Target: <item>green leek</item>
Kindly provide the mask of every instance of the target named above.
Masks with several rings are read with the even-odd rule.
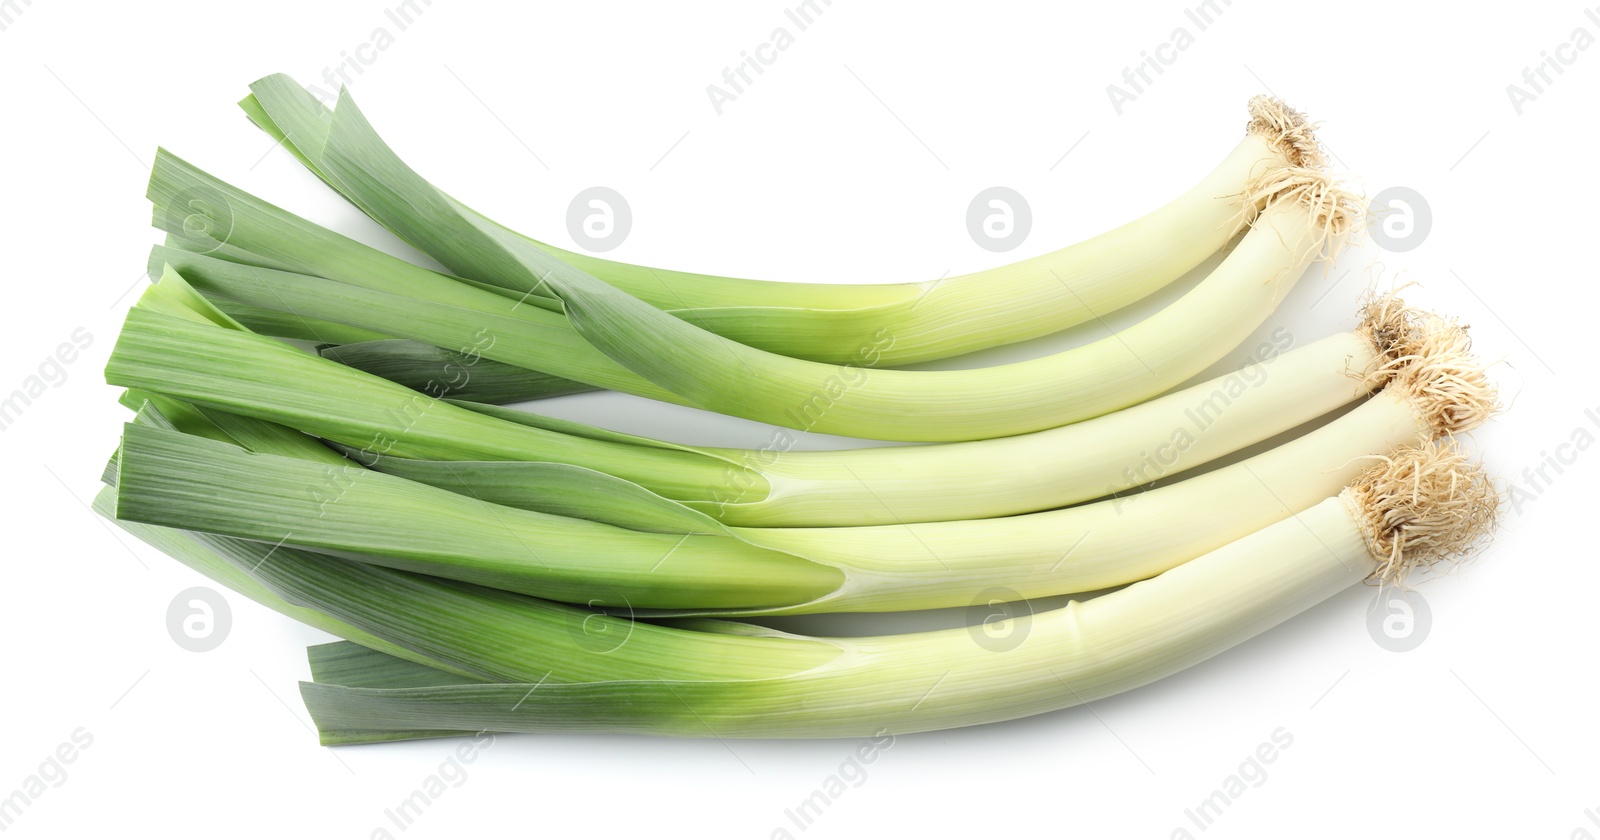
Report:
[[[840,364],[851,363],[852,352],[885,330],[897,337],[894,346],[884,349],[878,364],[895,365],[940,358],[1040,336],[1101,317],[1164,287],[1222,248],[1262,207],[1248,186],[1273,168],[1321,166],[1322,154],[1304,117],[1274,99],[1252,99],[1246,136],[1212,173],[1176,200],[1145,217],[1074,246],[988,271],[914,284],[855,284],[783,283],[701,275],[614,262],[564,250],[511,233],[432,186],[394,155],[345,91],[332,112],[287,76],[275,75],[257,81],[241,105],[255,123],[281,142],[316,174],[376,220],[456,272],[555,305],[542,279],[558,265],[571,265],[697,325],[741,343],[779,354]]]
[[[495,488],[463,481],[455,493],[394,476],[244,450],[215,441],[129,426],[120,449],[118,514],[122,519],[307,547],[369,562],[555,599],[654,610],[785,613],[923,609],[967,605],[988,588],[1003,587],[1021,598],[1089,591],[1147,578],[1308,507],[1356,477],[1366,454],[1467,428],[1486,417],[1495,400],[1481,370],[1465,352],[1464,333],[1435,324],[1429,360],[1394,368],[1386,390],[1326,426],[1242,462],[1129,498],[1021,516],[908,525],[843,528],[728,529],[658,497],[632,499],[628,484],[607,478],[585,493],[560,492],[561,513],[611,512],[592,522],[494,504],[505,493],[539,496],[559,487],[508,481]],[[447,463],[431,484],[460,476]],[[564,485],[576,489],[582,476],[565,476]]]
[[[1155,577],[1109,594],[1016,619],[1018,640],[999,649],[979,644],[967,628],[889,636],[816,639],[837,646],[838,654],[824,664],[770,679],[675,680],[669,677],[560,683],[521,682],[440,684],[443,678],[422,679],[405,688],[406,677],[361,680],[374,687],[302,682],[302,695],[326,744],[382,740],[386,731],[616,732],[726,738],[869,737],[996,722],[1087,703],[1144,685],[1208,659],[1364,580],[1396,582],[1415,569],[1455,559],[1470,551],[1493,526],[1498,499],[1488,478],[1449,445],[1398,450],[1340,492],[1303,512]],[[771,645],[775,654],[788,651],[793,638],[735,637]],[[345,672],[375,674],[388,670],[374,664]]]
[[[149,188],[158,223],[175,234],[192,224],[182,212],[184,196],[196,190],[215,192],[227,209],[227,247],[272,254],[269,267],[228,277],[260,290],[244,302],[270,308],[277,302],[294,312],[461,350],[447,342],[469,329],[486,345],[482,355],[554,376],[794,428],[886,440],[970,440],[1004,436],[1058,426],[1134,404],[1171,388],[1213,363],[1258,326],[1326,244],[1344,231],[1355,217],[1352,197],[1316,170],[1278,170],[1255,184],[1250,194],[1270,203],[1235,249],[1200,285],[1163,310],[1134,326],[1092,344],[1026,362],[974,370],[934,371],[869,370],[897,339],[886,327],[873,332],[873,340],[852,350],[855,363],[835,365],[791,359],[732,342],[654,308],[570,267],[556,266],[543,278],[565,305],[568,318],[396,260],[297,219],[162,152]],[[242,288],[210,288],[226,296],[248,295]],[[341,283],[266,268],[338,277]]]
[[[764,526],[893,524],[1008,515],[1056,507],[1112,494],[1197,466],[1336,410],[1382,382],[1383,366],[1439,357],[1438,348],[1466,343],[1458,328],[1429,326],[1437,319],[1390,301],[1370,308],[1361,329],[1270,357],[1257,366],[1094,420],[1024,436],[946,445],[814,452],[793,451],[793,438],[779,436],[761,450],[711,450],[681,447],[516,412],[469,410],[315,358],[261,337],[135,308],[106,368],[109,381],[280,423],[366,453],[363,461],[422,480],[442,474],[451,488],[491,469],[514,489],[518,472],[531,482],[551,464],[567,464],[606,473],[735,525]],[[1462,431],[1476,421],[1470,415],[1460,424],[1441,420],[1443,432]],[[441,460],[446,466],[410,466],[410,460]]]

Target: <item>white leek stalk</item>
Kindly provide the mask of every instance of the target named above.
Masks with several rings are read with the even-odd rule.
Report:
[[[543,279],[563,302],[568,320],[593,346],[641,377],[699,407],[782,426],[883,440],[946,441],[985,439],[1035,431],[1087,419],[1150,399],[1202,371],[1259,327],[1327,245],[1334,245],[1359,215],[1354,196],[1317,170],[1286,170],[1270,173],[1251,190],[1270,201],[1234,250],[1193,290],[1151,317],[1100,341],[1034,360],[978,369],[934,371],[908,371],[822,364],[768,353],[699,329],[570,267],[555,267]],[[882,336],[884,346],[896,339],[887,329]]]
[[[1306,423],[1356,400],[1383,381],[1364,372],[1380,361],[1416,356],[1418,315],[1393,302],[1368,310],[1359,329],[1276,355],[1241,371],[1079,424],[995,440],[926,446],[815,452],[788,451],[794,439],[780,436],[761,450],[697,450],[483,406],[471,411],[351,369],[316,359],[269,340],[210,323],[157,316],[141,306],[132,311],[106,371],[110,381],[285,424],[357,450],[381,450],[387,457],[360,456],[378,469],[433,484],[442,475],[451,490],[481,472],[524,473],[531,488],[552,464],[576,465],[635,482],[648,491],[691,506],[730,524],[758,527],[892,524],[1001,516],[1059,507],[1115,493],[1193,468]],[[500,503],[533,508],[560,494],[529,494],[525,500],[496,498]],[[184,278],[168,273],[151,291],[182,284]]]
[[[531,682],[440,685],[436,681],[372,688],[302,682],[302,695],[327,744],[383,739],[385,731],[510,731],[547,732],[605,731],[727,738],[873,737],[1002,721],[1087,703],[1153,682],[1219,654],[1364,580],[1398,584],[1414,569],[1460,558],[1493,528],[1498,498],[1489,478],[1452,444],[1400,449],[1376,464],[1339,494],[1297,515],[1157,576],[1116,592],[1020,619],[1020,642],[999,647],[981,645],[967,628],[891,636],[818,640],[769,635],[734,624],[728,629],[785,651],[790,644],[829,641],[839,654],[828,663],[778,678],[686,681],[650,679],[542,684],[534,691]]]
[[[1356,477],[1367,453],[1469,429],[1493,411],[1494,393],[1468,351],[1465,330],[1383,302],[1373,305],[1380,331],[1409,348],[1364,370],[1366,380],[1389,380],[1383,392],[1323,428],[1242,462],[1147,493],[1062,510],[999,518],[860,528],[729,529],[659,497],[631,498],[639,489],[611,479],[585,495],[579,482],[558,493],[561,510],[520,510],[495,504],[490,490],[465,481],[458,492],[360,469],[301,437],[309,454],[271,454],[284,446],[281,435],[268,440],[268,451],[174,429],[127,427],[118,461],[118,518],[303,547],[367,562],[549,598],[627,610],[751,614],[927,609],[978,604],[984,591],[1000,588],[1009,600],[1099,589],[1147,578],[1308,507]],[[551,488],[529,487],[530,496],[543,497]]]
[[[1212,173],[1181,196],[1144,217],[1080,243],[1010,265],[922,283],[864,284],[772,282],[705,275],[626,264],[566,250],[513,234],[430,184],[393,153],[345,90],[332,111],[288,77],[280,74],[258,80],[241,106],[258,125],[281,142],[322,179],[378,221],[461,276],[511,290],[537,304],[556,308],[541,278],[555,265],[569,264],[659,308],[735,341],[785,355],[842,364],[851,363],[853,351],[884,330],[896,337],[874,364],[896,365],[950,356],[1036,337],[1095,319],[1143,298],[1175,280],[1220,249],[1261,210],[1261,197],[1246,188],[1269,172],[1289,167],[1320,168],[1324,159],[1307,118],[1277,100],[1262,96],[1250,100],[1246,136]]]
[[[675,402],[792,428],[884,440],[979,440],[1050,428],[1127,407],[1169,390],[1214,363],[1258,327],[1326,245],[1334,245],[1359,214],[1354,197],[1317,169],[1273,169],[1252,185],[1249,196],[1268,204],[1226,259],[1199,285],[1154,316],[1101,341],[1030,361],[973,370],[909,371],[871,368],[896,338],[888,327],[874,332],[872,342],[853,349],[850,364],[826,364],[778,355],[729,340],[649,305],[567,265],[554,266],[543,279],[565,307],[565,317],[450,277],[417,268],[309,224],[163,153],[158,156],[150,187],[159,223],[175,232],[190,224],[180,205],[191,189],[216,193],[229,208],[227,243],[215,245],[218,255],[230,249],[270,253],[273,270],[230,275],[225,283],[203,292],[452,349],[481,345],[483,357],[576,382]],[[332,281],[298,272],[319,272]]]
[[[1387,387],[1350,412],[1313,431],[1257,456],[1156,489],[1065,509],[1002,518],[854,528],[732,529],[742,539],[836,568],[846,575],[839,589],[817,601],[771,613],[912,610],[980,603],[980,593],[999,589],[1011,600],[1100,590],[1151,577],[1307,509],[1352,482],[1371,464],[1368,455],[1470,430],[1495,412],[1495,394],[1479,364],[1468,353],[1465,332],[1453,324],[1430,322],[1415,345],[1422,355],[1373,370],[1395,374]]]
[[[770,526],[901,524],[1010,515],[1063,506],[1115,494],[1201,465],[1329,413],[1381,386],[1408,362],[1424,359],[1465,361],[1469,354],[1465,334],[1434,316],[1388,296],[1363,309],[1361,325],[1354,331],[1325,338],[1215,379],[1122,410],[1058,428],[1004,438],[924,446],[825,451],[791,451],[782,432],[773,439],[778,445],[760,450],[708,450],[734,463],[704,495],[717,504],[692,503],[730,525]],[[1465,424],[1446,425],[1441,431],[1461,431]]]

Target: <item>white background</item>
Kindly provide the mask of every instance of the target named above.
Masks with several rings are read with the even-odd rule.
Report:
[[[1563,52],[1576,60],[1517,115],[1505,88],[1582,28],[1600,36],[1580,4],[1522,3],[1491,14],[1461,5],[1440,14],[1390,2],[1230,6],[1202,33],[1176,3],[943,6],[836,1],[719,117],[704,89],[785,21],[782,3],[497,4],[436,1],[402,32],[378,3],[82,3],[11,0],[0,40],[0,190],[7,295],[0,394],[20,386],[77,327],[93,335],[91,347],[0,436],[6,518],[0,797],[8,794],[80,726],[94,741],[6,832],[21,837],[168,835],[367,837],[378,826],[408,837],[670,834],[717,837],[1015,834],[1168,837],[1179,826],[1207,836],[1600,836],[1596,734],[1593,506],[1600,452],[1584,451],[1549,484],[1526,472],[1575,435],[1600,436],[1594,357],[1595,140],[1600,48]],[[281,70],[310,83],[373,40],[378,26],[394,37],[352,85],[369,117],[415,167],[494,219],[564,245],[566,204],[579,189],[607,184],[631,202],[635,228],[615,259],[777,279],[914,280],[969,271],[1056,248],[1141,214],[1183,191],[1237,142],[1248,96],[1270,90],[1323,121],[1326,144],[1369,192],[1403,184],[1427,197],[1433,228],[1420,248],[1398,255],[1365,244],[1303,281],[1271,322],[1308,339],[1351,327],[1356,300],[1370,282],[1416,281],[1409,299],[1461,317],[1496,370],[1511,410],[1472,440],[1499,477],[1537,497],[1508,511],[1494,545],[1460,573],[1426,585],[1432,632],[1409,654],[1381,650],[1365,629],[1373,591],[1357,587],[1245,645],[1167,681],[1084,708],[978,729],[900,738],[804,832],[785,817],[851,755],[855,743],[502,736],[405,832],[383,815],[432,775],[457,745],[435,742],[330,750],[318,747],[295,690],[316,633],[234,595],[232,632],[215,652],[187,653],[167,637],[165,611],[177,592],[207,580],[97,521],[84,509],[125,417],[100,373],[153,241],[143,184],[158,144],[270,200],[402,255],[419,258],[337,199],[233,108],[252,79]],[[767,429],[610,395],[561,400],[546,410],[683,440],[759,446]],[[966,204],[980,188],[1014,187],[1032,204],[1034,232],[1019,250],[999,256],[975,247],[965,231]],[[1184,817],[1281,726],[1294,742],[1204,833]],[[1118,116],[1105,89],[1184,25],[1195,42]],[[987,358],[1019,358],[1097,337],[1085,330]]]

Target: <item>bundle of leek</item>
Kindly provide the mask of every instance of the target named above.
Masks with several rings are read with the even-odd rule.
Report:
[[[878,330],[841,365],[782,356],[732,341],[663,311],[562,263],[540,275],[546,291],[560,300],[564,314],[547,311],[467,281],[429,272],[317,227],[161,152],[149,185],[157,224],[172,234],[175,245],[209,251],[211,259],[159,250],[157,258],[187,273],[200,290],[248,304],[455,349],[569,380],[688,405],[791,428],[882,440],[947,441],[995,438],[1061,426],[1136,404],[1173,388],[1211,365],[1258,328],[1324,249],[1334,248],[1360,216],[1356,198],[1321,170],[1279,167],[1252,181],[1246,194],[1264,205],[1232,252],[1196,287],[1145,321],[1090,344],[1029,361],[971,370],[911,371],[870,368],[897,339],[888,326]],[[189,210],[196,194],[212,195],[225,210],[196,223]],[[185,239],[187,229],[224,224],[225,238]],[[229,264],[230,258],[260,265]]]
[[[1321,168],[1324,158],[1307,118],[1273,98],[1251,99],[1246,135],[1207,178],[1167,205],[1142,218],[1081,243],[1011,265],[922,283],[858,284],[773,282],[702,275],[615,262],[569,251],[514,234],[432,186],[398,158],[374,130],[346,91],[333,111],[285,75],[259,79],[240,105],[252,120],[297,156],[310,170],[376,220],[461,276],[509,290],[533,304],[558,311],[560,305],[542,280],[548,272],[567,264],[708,330],[746,345],[797,358],[847,364],[856,348],[868,345],[884,330],[896,338],[875,363],[895,365],[945,357],[1040,336],[1100,317],[1145,297],[1182,276],[1225,245],[1263,208],[1263,195],[1248,188],[1251,183],[1285,168]]]
[[[375,650],[336,645],[312,648],[314,681],[301,690],[326,744],[360,743],[488,730],[545,732],[606,731],[726,737],[846,737],[911,732],[999,721],[1085,703],[1151,682],[1221,652],[1362,580],[1400,583],[1411,570],[1461,556],[1483,537],[1494,522],[1497,496],[1488,479],[1452,444],[1401,447],[1356,477],[1344,490],[1296,515],[1120,591],[1024,617],[1020,643],[1001,652],[981,645],[964,629],[864,638],[802,637],[726,620],[693,619],[670,626],[607,616],[532,598],[260,543],[124,523],[132,532],[211,574],[249,577],[243,592],[281,609],[301,611]]]
[[[783,284],[661,271],[570,254],[503,229],[427,183],[389,150],[346,94],[331,112],[281,76],[259,81],[243,107],[334,189],[461,276],[436,273],[352,242],[160,152],[148,193],[169,243],[151,252],[152,285],[129,314],[106,371],[136,413],[107,469],[96,509],[134,534],[243,595],[350,641],[311,649],[313,679],[302,691],[326,743],[360,743],[479,731],[617,731],[728,737],[825,737],[910,732],[1013,718],[1106,697],[1202,661],[1360,580],[1399,584],[1410,570],[1464,555],[1494,523],[1496,494],[1453,441],[1496,411],[1495,396],[1459,325],[1386,296],[1368,302],[1357,329],[1290,350],[1291,339],[1263,347],[1244,372],[1174,391],[1257,329],[1297,280],[1359,221],[1356,200],[1329,176],[1305,119],[1274,101],[1255,99],[1247,139],[1198,187],[1144,219],[1050,255],[942,282],[894,285]],[[799,429],[938,444],[829,452],[792,452],[792,435],[758,451],[684,446],[486,404],[602,387]],[[929,609],[1115,589],[1123,589],[1022,618],[1014,645],[980,645],[972,628],[867,638],[801,637],[748,622],[762,615]],[[908,371],[882,367],[1021,340],[1118,308],[1170,283],[1242,234],[1206,279],[1154,315],[1101,341],[1027,362],[976,370]],[[1207,471],[1197,469],[1291,431],[1272,448]]]
[[[119,455],[118,517],[134,521],[306,548],[529,595],[650,610],[786,613],[903,610],[964,606],[989,587],[1006,587],[1023,598],[1079,592],[1142,580],[1307,507],[1343,486],[1365,454],[1473,427],[1492,410],[1494,397],[1460,329],[1386,299],[1370,305],[1367,331],[1407,349],[1371,362],[1362,379],[1388,381],[1378,395],[1316,431],[1239,463],[1128,499],[1004,518],[849,528],[733,528],[615,478],[571,472],[543,483],[521,480],[527,466],[378,460],[397,475],[326,463],[327,450],[277,455],[189,435],[128,426]],[[171,277],[151,290],[151,303],[170,302],[180,280]],[[304,491],[319,486],[338,490],[334,503]]]
[[[503,410],[450,404],[210,320],[189,319],[142,304],[131,312],[106,370],[109,381],[290,425],[351,448],[380,470],[452,488],[477,476],[473,492],[497,501],[531,507],[560,494],[517,492],[518,486],[543,487],[555,463],[597,470],[735,525],[764,526],[892,524],[999,516],[1057,507],[1127,490],[1154,477],[1141,465],[1165,447],[1164,472],[1187,470],[1313,420],[1361,397],[1411,362],[1454,350],[1465,338],[1441,339],[1435,320],[1391,300],[1368,308],[1359,329],[1271,357],[1243,378],[1237,373],[1085,422],[1026,435],[979,442],[818,452],[790,451],[785,439],[761,450],[694,449]],[[1473,420],[1471,414],[1441,416],[1441,431],[1463,431]],[[184,283],[174,271],[150,289],[152,297]],[[467,363],[457,378],[470,381],[476,369]],[[449,380],[436,393],[452,393]]]

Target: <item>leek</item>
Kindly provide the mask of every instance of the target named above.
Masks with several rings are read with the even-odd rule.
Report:
[[[193,532],[208,565],[222,564],[248,576],[270,595],[268,606],[309,610],[358,629],[362,643],[371,635],[384,645],[399,645],[417,658],[444,663],[453,671],[481,679],[538,682],[626,679],[755,679],[803,671],[831,660],[839,653],[836,645],[773,633],[767,639],[695,632],[605,615],[595,611],[488,588],[341,559],[290,547]],[[118,523],[140,538],[172,536],[174,529],[138,525],[119,518]]]
[[[256,82],[241,106],[255,123],[281,142],[318,176],[383,225],[461,275],[500,286],[556,309],[543,277],[558,265],[571,265],[697,325],[744,344],[785,355],[840,364],[851,363],[852,352],[886,329],[897,338],[876,363],[896,365],[945,357],[1040,336],[1095,319],[1145,297],[1182,276],[1232,239],[1261,209],[1260,198],[1246,187],[1275,168],[1322,166],[1322,153],[1304,116],[1269,97],[1253,98],[1245,137],[1212,173],[1182,196],[1145,217],[1074,246],[996,269],[916,284],[855,284],[781,283],[710,276],[624,264],[564,250],[511,233],[432,186],[398,158],[367,121],[346,90],[331,111],[286,75],[272,75]]]
[[[369,687],[302,682],[302,696],[326,744],[382,740],[389,731],[615,732],[732,738],[869,737],[996,722],[1080,705],[1144,685],[1208,659],[1364,580],[1397,583],[1416,570],[1468,554],[1494,525],[1498,498],[1488,478],[1449,444],[1398,450],[1375,465],[1334,498],[1160,575],[1106,595],[1026,617],[1019,644],[1001,652],[978,646],[966,628],[891,636],[815,639],[838,649],[825,664],[767,679],[678,680],[664,675],[630,680],[440,684],[444,678],[379,680],[372,675],[385,672],[380,654],[360,654],[369,665],[344,669]],[[793,638],[732,637],[771,646],[775,654],[790,652]],[[702,631],[696,641],[719,635]]]
[[[758,526],[895,524],[1008,515],[1057,507],[1119,492],[1151,481],[1152,452],[1163,475],[1186,470],[1311,421],[1356,399],[1405,366],[1466,352],[1465,332],[1390,299],[1368,308],[1361,328],[1271,357],[1245,375],[1233,374],[1094,420],[1028,435],[960,444],[814,452],[792,451],[793,438],[775,437],[772,445],[759,450],[696,449],[612,433],[516,412],[470,410],[313,357],[257,336],[134,308],[107,366],[108,381],[281,423],[365,453],[363,462],[423,481],[437,475],[451,490],[490,470],[514,491],[518,475],[543,487],[550,464],[566,464],[606,473],[735,525]],[[1459,423],[1440,420],[1443,432],[1463,431],[1477,421],[1470,414]],[[410,465],[413,460],[446,462],[443,466]],[[516,495],[494,498],[515,505]]]
[[[245,450],[215,441],[130,424],[125,428],[118,467],[117,517],[131,521],[321,549],[362,560],[552,599],[582,603],[589,599],[654,608],[676,609],[780,606],[813,600],[839,587],[840,572],[796,557],[717,535],[644,533],[595,522],[507,508],[355,466],[337,467]]]
[[[1356,477],[1365,454],[1471,427],[1493,411],[1494,397],[1480,367],[1466,353],[1464,332],[1433,324],[1426,361],[1382,366],[1393,374],[1385,389],[1355,410],[1312,432],[1240,463],[1127,499],[1021,516],[899,526],[848,528],[728,529],[658,497],[635,499],[625,482],[600,481],[583,494],[513,479],[491,489],[461,480],[465,494],[418,484],[404,478],[242,450],[225,444],[130,426],[121,445],[118,515],[128,520],[308,547],[370,562],[558,600],[594,601],[649,610],[787,613],[923,609],[967,605],[983,590],[1002,586],[1024,598],[1095,590],[1149,577],[1313,505]],[[544,513],[501,507],[493,502],[508,493],[541,498],[554,488],[560,493]],[[566,488],[578,489],[582,476],[563,476]],[[446,464],[434,483],[459,475]],[[604,524],[549,513],[589,517],[592,508]]]
[[[163,153],[158,157],[150,188],[158,222],[174,233],[183,230],[189,218],[174,210],[192,189],[209,189],[224,195],[230,218],[227,247],[271,254],[270,264],[255,272],[225,273],[236,285],[205,290],[270,308],[276,303],[302,314],[448,347],[467,329],[486,344],[483,356],[567,379],[798,429],[886,440],[963,440],[999,437],[1063,425],[1134,404],[1169,389],[1213,363],[1261,323],[1329,241],[1337,239],[1355,219],[1354,198],[1319,172],[1301,169],[1273,171],[1254,184],[1250,194],[1269,204],[1231,254],[1196,288],[1146,321],[1092,344],[1027,362],[974,370],[934,371],[868,370],[897,339],[885,327],[874,332],[872,341],[851,350],[856,363],[835,365],[791,359],[732,342],[654,308],[570,267],[557,266],[543,278],[564,303],[567,318],[394,259],[290,216]],[[337,276],[341,283],[266,268]]]

